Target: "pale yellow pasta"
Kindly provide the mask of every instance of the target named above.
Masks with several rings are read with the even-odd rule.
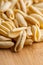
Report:
[[[14,23],[17,28],[19,27],[18,21],[15,19],[14,18]]]
[[[12,20],[7,17],[6,14],[2,13],[1,16],[3,19],[8,21],[13,28],[15,28],[15,25]]]
[[[33,24],[32,28],[33,38],[35,42],[39,42],[41,38],[41,33],[39,27],[36,25],[35,27]]]
[[[18,50],[18,46],[20,43],[22,38],[23,32],[22,30],[20,33],[19,39],[18,37],[16,44],[14,48],[14,51],[17,52]]]
[[[25,46],[28,45],[32,45],[33,44],[33,40],[31,39],[26,39],[24,44]]]
[[[17,38],[20,34],[21,31],[27,29],[26,27],[22,27],[20,28],[15,28],[9,33],[8,34],[9,37],[12,38]]]
[[[27,11],[26,10],[26,6],[23,0],[20,0],[20,4],[21,4],[22,11],[26,13]]]
[[[25,26],[23,27],[27,26],[27,23],[24,18],[20,13],[17,13],[16,16],[17,21],[18,19],[18,24],[21,26]]]
[[[11,3],[12,2],[8,1],[6,2],[5,2],[3,6],[2,6],[0,11],[4,12],[8,10],[10,8],[11,4]]]
[[[40,28],[43,28],[43,17],[37,14],[31,14],[31,16],[32,16],[38,20],[40,24]]]
[[[7,16],[12,20],[14,20],[14,13],[12,9],[8,9],[6,12]]]
[[[8,33],[9,31],[10,33],[10,30],[4,26],[2,25],[0,25],[0,29],[1,29]]]
[[[32,13],[40,14],[39,15],[43,16],[43,15],[39,10],[38,8],[32,5],[28,8],[32,11]]]
[[[21,7],[19,2],[16,3],[17,8],[21,10]]]
[[[10,41],[0,41],[0,48],[10,48],[15,45],[14,44],[14,43]]]
[[[16,50],[16,52],[21,50],[23,48],[26,38],[26,32],[24,30],[22,33],[21,31],[20,37],[19,37],[15,47],[14,50],[15,52]]]
[[[12,32],[12,31],[8,33],[8,37],[13,38],[15,38],[19,37],[20,33],[20,31],[18,32]]]
[[[8,33],[1,29],[0,30],[0,35],[7,36],[8,36]]]
[[[17,0],[11,0],[11,5],[12,3],[11,8],[13,9],[17,2]]]
[[[11,41],[11,39],[3,36],[1,34],[0,36],[0,41]]]
[[[11,31],[15,32],[13,31],[17,32],[22,30],[26,30],[28,28],[26,27],[18,27],[20,28],[15,28]]]
[[[21,11],[16,9],[17,10],[13,10],[17,13],[17,12],[21,13],[28,22],[29,23],[34,24],[32,25],[38,24],[36,25],[40,26],[39,22],[37,22],[39,21],[34,18],[35,17],[29,16],[28,15]]]
[[[31,26],[27,27],[27,33],[26,31],[27,35],[27,39],[28,38],[33,36],[31,28]]]
[[[10,30],[14,29],[13,28],[10,24],[10,23],[6,21],[2,23],[1,24]]]

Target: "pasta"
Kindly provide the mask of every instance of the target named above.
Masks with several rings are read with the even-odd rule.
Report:
[[[1,8],[1,11],[4,12],[8,10],[11,5],[11,2],[8,1],[5,3],[4,4]]]
[[[17,21],[18,19],[19,26],[25,26],[23,27],[27,26],[27,24],[24,18],[21,14],[17,13],[16,16]]]
[[[9,41],[0,41],[0,48],[9,48],[13,46],[15,44],[13,42]]]
[[[33,37],[34,41],[36,42],[40,41],[41,35],[41,33],[39,28],[36,24],[36,26],[33,25],[32,27]]]
[[[13,51],[17,52],[21,50],[24,46],[31,45],[35,42],[38,42],[36,43],[43,41],[43,0],[0,0],[0,48],[13,48]]]
[[[14,20],[14,14],[12,10],[13,9],[8,9],[6,12],[7,16],[12,20]]]

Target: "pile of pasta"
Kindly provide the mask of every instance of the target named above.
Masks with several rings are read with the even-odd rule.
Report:
[[[31,45],[35,42],[39,42],[43,41],[43,0],[0,0],[0,48],[14,48],[12,49],[16,52],[20,51],[23,47],[27,45]]]

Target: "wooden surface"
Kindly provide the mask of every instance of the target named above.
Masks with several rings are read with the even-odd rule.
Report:
[[[31,46],[28,46],[23,48],[22,51],[21,51],[18,53],[11,52],[11,51],[7,49],[5,50],[0,49],[0,65],[43,65],[43,43],[36,43]]]

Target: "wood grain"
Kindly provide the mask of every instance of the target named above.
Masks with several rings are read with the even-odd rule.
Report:
[[[5,50],[1,49],[0,50],[0,65],[43,65],[43,43],[35,43],[31,46],[28,46],[23,48],[22,51],[18,52],[20,53],[15,53],[10,50],[11,49],[5,49],[7,50],[3,49]]]

